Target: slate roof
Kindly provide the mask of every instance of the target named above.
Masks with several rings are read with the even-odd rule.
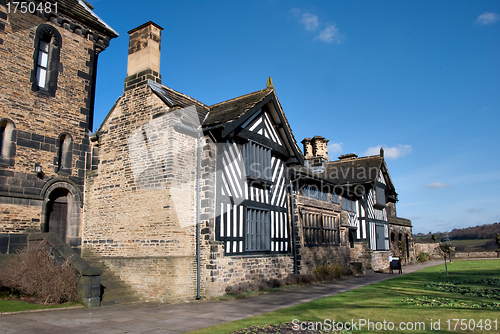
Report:
[[[114,30],[108,25],[98,16],[91,10],[94,8],[84,1],[80,0],[59,0],[57,1],[51,1],[53,2],[57,2],[58,6],[58,10],[68,15],[73,17],[79,21],[87,24],[92,27],[99,28],[108,35],[112,37],[118,37],[118,33]]]
[[[151,80],[148,80],[148,86],[152,89],[154,93],[160,97],[165,104],[171,108],[177,106],[183,108],[190,106],[195,105],[198,115],[198,120],[194,122],[200,125],[203,120],[208,112],[209,111],[209,107],[199,101],[188,96],[163,85],[155,82]]]
[[[351,159],[345,159],[329,162],[326,165],[325,172],[322,173],[324,178],[336,184],[361,184],[374,183],[377,179],[384,160],[379,154],[375,156],[371,156]]]
[[[257,104],[273,91],[272,87],[261,90],[229,100],[208,107],[210,111],[202,126],[206,127],[221,124],[231,121],[238,118]]]

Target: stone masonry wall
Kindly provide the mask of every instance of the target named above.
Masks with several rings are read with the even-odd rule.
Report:
[[[391,241],[391,234],[394,233],[394,242],[390,241],[390,248],[392,252],[393,256],[402,257],[403,261],[402,264],[410,263],[414,263],[416,254],[415,252],[412,231],[411,227],[405,226],[401,226],[390,224],[389,231],[389,236]],[[402,255],[399,248],[399,236],[401,233],[403,243],[405,248]],[[407,252],[406,245],[406,237],[408,237],[408,250]]]
[[[350,252],[348,246],[340,235],[336,234],[336,244],[332,245],[309,246],[304,243],[304,232],[302,220],[303,219],[301,211],[304,209],[308,212],[326,214],[337,218],[337,224],[336,228],[340,228],[341,212],[341,205],[332,202],[330,196],[328,202],[314,199],[299,195],[295,195],[295,215],[299,218],[297,221],[297,246],[299,269],[299,274],[308,274],[313,272],[315,268],[323,265],[340,264],[345,268],[349,267],[350,257]]]
[[[7,120],[13,124],[10,149],[11,159],[0,159],[0,213],[2,217],[0,224],[0,232],[21,233],[39,231],[45,219],[41,215],[45,199],[43,192],[48,183],[57,180],[71,183],[76,186],[77,191],[83,192],[83,183],[89,148],[88,128],[91,122],[90,100],[95,52],[95,36],[83,22],[77,27],[58,14],[60,21],[52,16],[52,21],[30,14],[6,14],[7,8],[0,4],[0,120]],[[54,96],[32,90],[31,73],[34,68],[35,34],[37,27],[41,24],[51,25],[61,34],[61,41],[57,89]],[[72,147],[71,174],[58,174],[57,157],[59,143],[58,136],[64,132],[72,137]],[[78,224],[77,231],[71,240],[79,244],[81,214],[77,210],[73,210],[78,217],[72,217]],[[43,173],[37,175],[34,171],[35,162],[41,165]]]
[[[428,254],[433,258],[437,258],[441,257],[438,250],[439,248],[439,243],[415,243],[414,246],[414,252],[416,257],[422,253],[426,253]]]
[[[111,267],[114,273],[141,295],[143,299],[171,302],[195,298],[196,273],[195,269],[196,229],[196,138],[176,131],[173,126],[181,121],[182,111],[171,111],[145,84],[124,93],[98,132],[98,153],[99,161],[96,169],[88,173],[84,214],[83,245],[83,257],[97,257]]]
[[[389,268],[389,255],[391,255],[391,251],[372,251],[371,254],[371,259],[372,267],[373,271],[381,271],[385,270]]]

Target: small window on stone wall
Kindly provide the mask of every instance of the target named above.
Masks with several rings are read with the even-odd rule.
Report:
[[[4,164],[13,165],[13,160],[15,153],[14,134],[15,136],[14,124],[10,120],[4,119],[0,121],[0,163]]]
[[[37,27],[34,44],[35,50],[33,56],[34,62],[34,66],[31,74],[32,90],[54,96],[57,88],[58,73],[61,66],[60,63],[61,36],[55,27],[48,24],[42,24]]]
[[[59,136],[58,146],[59,145],[58,149],[57,164],[56,172],[62,174],[71,174],[72,154],[72,137],[68,134],[63,134]]]

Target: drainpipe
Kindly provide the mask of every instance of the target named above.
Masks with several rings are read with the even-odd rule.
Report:
[[[197,245],[196,249],[197,263],[197,294],[196,299],[198,300],[201,298],[200,293],[200,249],[201,245],[200,234],[200,213],[201,209],[200,196],[200,187],[201,165],[200,159],[201,157],[201,132],[198,132],[197,145],[197,220],[196,225]]]
[[[291,180],[290,179],[289,187],[290,185],[291,203],[292,223],[292,232],[293,248],[294,268],[294,274],[298,274],[297,255],[297,251],[296,242],[297,244],[296,237],[296,226],[294,208],[295,208],[294,201],[294,195],[293,184]]]

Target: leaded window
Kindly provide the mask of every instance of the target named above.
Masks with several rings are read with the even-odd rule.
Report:
[[[342,209],[346,211],[352,212],[356,212],[356,201],[350,200],[346,198],[342,198]]]
[[[304,196],[315,199],[323,201],[328,201],[328,193],[329,192],[320,190],[318,187],[314,186],[308,186],[303,188],[302,192]]]
[[[375,188],[375,202],[374,207],[378,209],[382,209],[385,208],[386,205],[385,190],[384,188],[377,186]]]
[[[254,180],[260,180],[268,182],[271,182],[272,178],[271,153],[270,149],[255,142],[250,141],[242,146],[242,152],[244,159],[246,174],[247,178]]]
[[[246,222],[247,222],[245,246],[246,251],[270,251],[270,222],[269,211],[265,210],[251,208],[247,208],[247,213]]]
[[[322,213],[305,212],[302,217],[304,245],[310,246],[331,245],[337,243],[337,235],[336,233],[338,229],[339,218],[334,216],[321,214]]]

